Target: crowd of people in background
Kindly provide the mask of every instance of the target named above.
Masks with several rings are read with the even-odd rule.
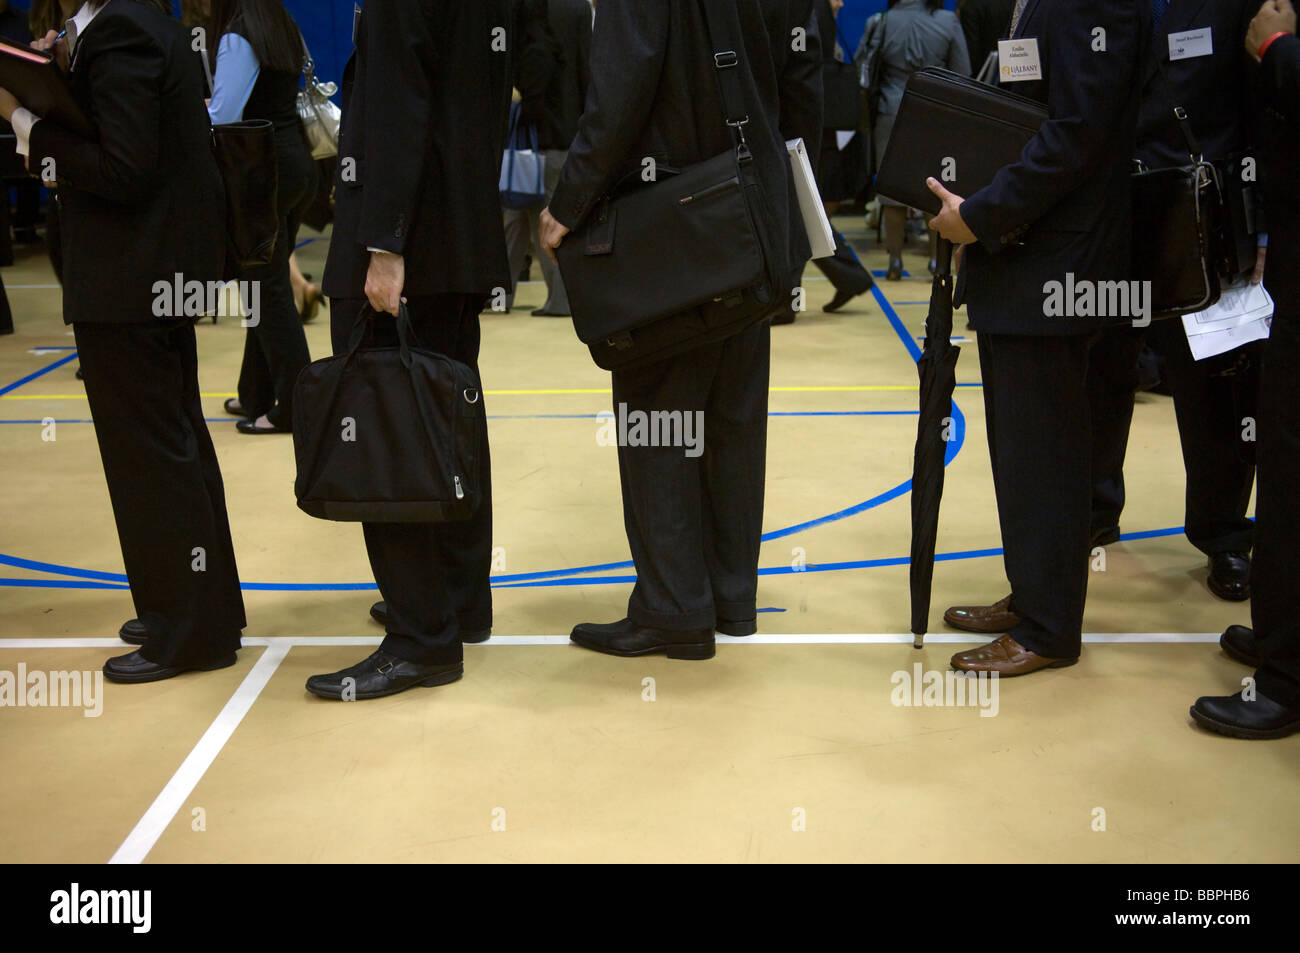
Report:
[[[946,193],[923,252],[933,274],[939,235],[965,247],[958,285],[978,340],[1010,596],[990,605],[952,607],[950,625],[1000,637],[952,660],[958,670],[1015,676],[1075,663],[1080,655],[1088,553],[1120,538],[1125,453],[1144,354],[1174,397],[1186,476],[1186,536],[1209,560],[1209,590],[1222,600],[1252,600],[1257,629],[1229,629],[1224,651],[1258,668],[1259,697],[1201,698],[1192,714],[1204,726],[1243,737],[1277,737],[1300,729],[1300,635],[1295,620],[1296,347],[1300,55],[1290,0],[1098,0],[961,0],[952,13],[938,0],[892,0],[854,43],[836,26],[843,0],[725,0],[739,35],[749,110],[744,132],[769,198],[778,265],[798,281],[809,256],[802,225],[787,204],[785,140],[805,140],[829,215],[872,207],[887,253],[886,281],[902,280],[907,229],[920,215],[872,190],[909,77],[924,67],[987,75],[1000,39],[1031,36],[1042,52],[1041,75],[1018,89],[1049,109],[1048,128],[991,185],[968,197]],[[236,397],[225,403],[242,434],[289,433],[295,381],[311,359],[303,326],[324,302],[293,260],[299,227],[320,203],[321,179],[296,108],[307,46],[281,0],[212,0],[186,4],[186,23],[204,26],[211,41],[197,56],[166,0],[44,1],[32,8],[31,36],[66,64],[73,95],[98,127],[92,139],[38,116],[1,90],[0,109],[30,170],[53,161],[59,199],[46,218],[52,258],[64,284],[64,318],[74,330],[137,615],[121,632],[140,649],[106,664],[109,679],[135,683],[233,664],[245,620],[219,467],[199,401],[194,321],[178,314],[150,322],[150,290],[159,276],[254,281],[263,289],[260,321],[248,328]],[[374,344],[396,344],[401,310],[426,345],[478,371],[481,314],[509,307],[536,262],[547,289],[537,317],[567,316],[570,299],[554,255],[644,155],[685,167],[727,149],[700,0],[474,0],[368,0],[354,24],[355,55],[344,77],[341,154],[362,172],[332,181],[334,232],[323,282],[337,352],[360,320],[371,320]],[[764,490],[770,325],[794,322],[796,310],[782,303],[763,324],[656,364],[612,373],[616,403],[703,413],[710,426],[704,459],[620,447],[624,518],[638,578],[624,620],[575,627],[575,643],[610,654],[710,658],[715,634],[753,633]],[[1130,263],[1129,172],[1134,158],[1160,168],[1188,158],[1169,100],[1182,105],[1205,157],[1229,176],[1246,155],[1263,167],[1236,280],[1267,283],[1277,305],[1271,340],[1195,361],[1177,321],[1146,329],[1104,320],[1046,326],[1040,310],[1043,279],[1082,269],[1126,278]],[[307,689],[328,698],[375,697],[460,678],[463,642],[487,639],[492,625],[490,464],[483,446],[479,513],[457,524],[365,523],[365,542],[383,599],[371,611],[388,629],[380,649],[354,667],[311,678]],[[209,141],[213,124],[266,119],[275,129],[279,232],[272,261],[231,273],[224,258],[222,188]],[[545,203],[504,211],[489,156],[502,156],[510,110],[546,158]],[[815,262],[835,289],[823,310],[836,313],[873,287],[874,278],[838,229],[833,255]],[[864,118],[850,129],[824,124],[823,72],[850,62],[860,71]],[[1214,43],[1192,57],[1170,54],[1169,34],[1209,29]],[[1259,416],[1259,445],[1242,446],[1242,411]],[[1106,58],[1092,56],[1084,39],[1100,26],[1109,37]],[[488,41],[504,23],[515,42],[499,48]],[[1258,524],[1246,515],[1258,479]],[[0,27],[26,38],[11,14]]]

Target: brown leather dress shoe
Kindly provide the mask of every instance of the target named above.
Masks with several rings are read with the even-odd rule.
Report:
[[[991,606],[957,606],[949,608],[944,615],[944,621],[952,627],[966,631],[991,634],[1007,632],[1019,625],[1021,621],[1020,617],[1010,609],[1012,596],[1008,596]]]
[[[1073,666],[1079,658],[1053,659],[1041,656],[1023,647],[1009,635],[1003,635],[990,643],[978,648],[955,654],[951,660],[952,667],[960,671],[997,673],[1001,677],[1013,677],[1031,673],[1046,668]]]

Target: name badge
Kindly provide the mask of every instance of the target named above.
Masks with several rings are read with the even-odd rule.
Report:
[[[352,40],[354,47],[356,46],[362,13],[362,7],[358,4],[354,4],[354,14],[352,32]]]
[[[1206,28],[1168,35],[1170,61],[1174,61],[1212,55],[1213,51],[1212,28]]]
[[[1000,82],[1005,83],[1038,80],[1043,80],[1042,67],[1037,38],[1021,38],[1009,40],[1000,40],[998,45]]]

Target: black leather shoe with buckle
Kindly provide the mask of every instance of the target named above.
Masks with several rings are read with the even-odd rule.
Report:
[[[306,683],[306,690],[320,697],[343,701],[373,699],[396,694],[416,686],[433,687],[453,682],[463,677],[463,662],[443,664],[423,664],[404,661],[380,649],[363,661],[335,673],[311,676]]]

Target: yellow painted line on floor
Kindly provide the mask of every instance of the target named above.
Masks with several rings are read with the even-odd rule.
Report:
[[[919,389],[917,384],[903,385],[772,386],[770,392],[854,392],[915,391]],[[613,392],[608,388],[593,388],[589,389],[529,389],[485,390],[486,396],[541,396],[564,395],[608,395]],[[0,400],[86,400],[84,394],[16,394],[4,395]],[[200,397],[217,399],[234,398],[236,393],[202,393]]]

